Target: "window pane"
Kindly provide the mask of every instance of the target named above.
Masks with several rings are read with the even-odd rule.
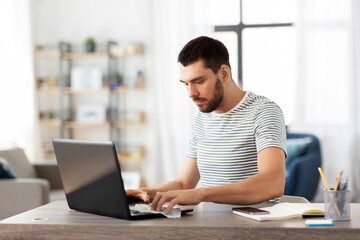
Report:
[[[282,108],[285,118],[286,123],[289,124],[292,120],[295,103],[295,44],[296,38],[294,29],[290,27],[283,27],[279,28],[267,28],[245,29],[243,37],[243,75],[244,79],[243,84],[245,90],[251,91],[257,94],[263,95],[274,101]]]
[[[207,14],[212,17],[210,17],[210,23],[214,25],[235,25],[239,24],[240,20],[240,1],[238,0],[225,0],[227,1],[221,0],[204,0],[207,1],[210,6],[210,12]]]
[[[296,0],[270,0],[272,1],[266,0],[243,0],[243,22],[247,24],[255,24],[259,23],[263,24],[270,23],[279,23],[294,22],[296,18]]]
[[[219,40],[220,41],[227,47],[229,54],[231,69],[232,73],[232,77],[235,82],[238,83],[238,49],[237,44],[238,46],[238,41],[237,34],[234,32],[216,32],[210,35],[212,37]]]

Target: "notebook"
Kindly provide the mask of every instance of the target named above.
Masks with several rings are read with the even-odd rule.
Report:
[[[308,203],[291,203],[285,202],[276,204],[270,207],[259,208],[263,210],[269,211],[269,214],[257,215],[253,215],[240,212],[236,211],[233,211],[234,214],[249,218],[254,220],[261,221],[276,220],[280,220],[296,218],[309,217],[309,216],[313,217],[317,216],[318,217],[323,217],[325,212],[324,213],[324,209],[314,207]]]
[[[61,179],[69,208],[78,211],[95,214],[130,220],[135,219],[141,219],[159,217],[164,217],[159,213],[145,213],[137,211],[131,211],[135,203],[126,197],[121,171],[114,143],[111,141],[92,141],[61,139],[53,139],[53,145]],[[193,209],[183,208],[180,213],[190,212]]]

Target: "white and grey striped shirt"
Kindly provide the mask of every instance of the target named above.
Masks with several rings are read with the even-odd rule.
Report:
[[[199,112],[195,119],[193,124],[192,135],[187,152],[187,157],[193,158],[197,159],[197,163],[201,178],[202,185],[205,187],[222,185],[236,182],[240,180],[245,179],[257,173],[257,153],[266,148],[273,147],[282,148],[286,154],[286,135],[284,119],[282,112],[277,104],[262,96],[259,96],[251,92],[246,92],[245,96],[239,104],[231,110],[225,113],[219,114],[214,112],[208,113]]]

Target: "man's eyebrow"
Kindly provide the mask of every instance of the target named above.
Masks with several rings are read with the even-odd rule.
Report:
[[[206,77],[202,76],[198,76],[200,77],[197,77],[193,79],[192,79],[189,81],[188,82],[194,82],[200,80],[204,79]],[[188,83],[184,81],[180,79],[179,81],[182,83],[187,84],[185,83]]]

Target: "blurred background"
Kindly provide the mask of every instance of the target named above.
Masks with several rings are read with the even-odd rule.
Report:
[[[176,178],[183,162],[193,119],[197,111],[179,80],[177,54],[188,41],[200,35],[210,36],[219,39],[228,47],[233,78],[244,90],[265,96],[279,104],[283,111],[289,132],[313,134],[319,139],[322,159],[321,165],[330,185],[334,186],[340,169],[349,178],[353,201],[360,201],[360,177],[358,173],[360,157],[360,87],[360,1],[352,0],[126,0],[0,0],[0,148],[5,149],[17,146],[23,148],[31,162],[55,161],[51,141],[55,137],[97,140],[112,140],[116,142],[122,169],[140,177],[142,186],[154,186]],[[318,191],[313,201],[322,201],[323,182],[313,182]],[[95,49],[87,48],[86,44],[95,44]]]

